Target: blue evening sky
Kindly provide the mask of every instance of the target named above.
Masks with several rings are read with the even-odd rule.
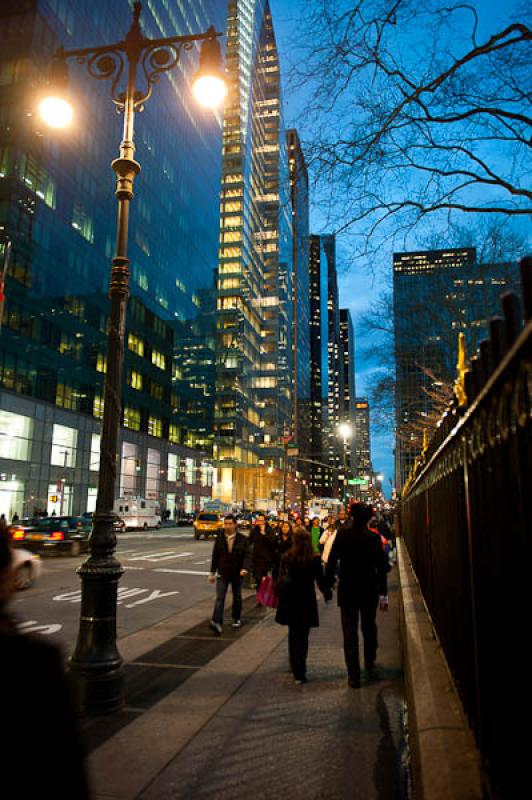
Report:
[[[380,265],[365,265],[351,259],[352,247],[349,234],[340,234],[337,238],[337,258],[339,270],[340,306],[351,309],[357,339],[355,364],[357,396],[364,396],[368,389],[368,378],[376,367],[367,351],[372,346],[367,338],[360,342],[359,331],[360,314],[369,308],[391,276],[393,246],[384,247],[381,253]],[[313,0],[270,0],[270,4],[280,57],[282,73],[285,77],[295,54],[294,43],[298,43],[298,19]],[[523,8],[519,0],[473,0],[479,15],[479,38],[501,28],[501,21],[507,21],[511,9]],[[393,450],[394,444],[393,430],[385,433],[372,430],[372,455],[374,470],[385,473],[383,487],[389,495],[390,483],[394,478]],[[285,123],[289,126],[298,127],[298,119],[304,109],[305,95],[300,92],[297,97],[290,96],[285,89],[284,98]],[[310,195],[311,217],[311,232],[316,233],[334,232],[325,227],[316,204],[317,198]],[[394,249],[424,249],[414,234],[409,240],[406,247],[397,247]]]

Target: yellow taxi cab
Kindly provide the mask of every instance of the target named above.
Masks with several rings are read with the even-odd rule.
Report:
[[[200,512],[197,516],[194,522],[194,538],[199,539],[203,535],[205,539],[209,536],[216,536],[218,532],[223,529],[223,523],[220,515],[214,512]]]

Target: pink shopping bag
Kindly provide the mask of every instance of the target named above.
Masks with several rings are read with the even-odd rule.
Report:
[[[275,590],[275,582],[271,576],[266,576],[262,578],[260,586],[257,592],[257,602],[265,606],[273,608],[277,608],[278,604],[278,599]]]

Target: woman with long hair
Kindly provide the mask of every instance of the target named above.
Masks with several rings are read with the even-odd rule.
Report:
[[[319,619],[315,588],[315,582],[326,598],[330,600],[330,593],[326,588],[320,559],[314,558],[310,534],[303,526],[297,526],[293,533],[293,541],[291,547],[282,557],[278,583],[279,603],[275,620],[280,624],[289,626],[288,644],[290,664],[296,684],[300,685],[307,682],[306,666],[310,628],[319,626]]]

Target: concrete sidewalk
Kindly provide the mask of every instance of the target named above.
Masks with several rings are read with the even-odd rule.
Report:
[[[159,700],[136,707],[129,706],[117,727],[117,717],[93,725],[109,726],[100,746],[95,746],[88,761],[94,800],[171,800],[231,800],[250,796],[257,800],[280,796],[296,800],[403,800],[406,796],[403,730],[404,699],[400,643],[397,578],[394,570],[389,577],[391,607],[388,613],[379,613],[379,666],[371,682],[363,672],[362,688],[354,690],[347,687],[339,613],[335,600],[327,606],[320,602],[320,627],[311,632],[308,666],[309,684],[296,687],[288,669],[286,628],[276,624],[270,611],[255,610],[252,596],[247,600],[243,628],[235,633],[229,627],[219,639],[211,634],[207,625],[213,602],[201,603],[149,629],[122,640],[119,647],[128,668],[146,670],[137,676],[141,683],[156,674],[155,687],[166,681]]]

